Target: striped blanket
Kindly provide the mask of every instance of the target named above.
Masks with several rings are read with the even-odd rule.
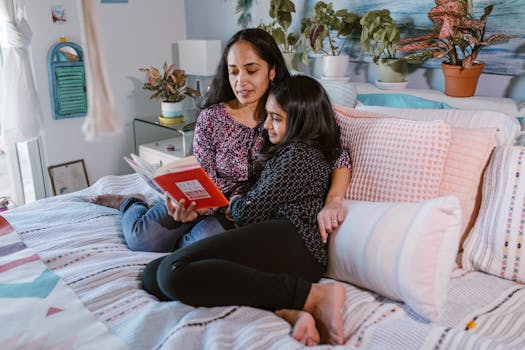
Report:
[[[140,277],[145,264],[163,254],[129,251],[122,238],[118,211],[88,203],[87,199],[99,193],[144,193],[151,203],[158,198],[135,174],[116,177],[111,176],[103,178],[86,190],[46,199],[1,213],[12,225],[25,246],[38,254],[41,262],[73,292],[68,298],[80,300],[94,317],[92,321],[106,326],[133,349],[301,349],[301,345],[290,336],[290,325],[270,312],[242,306],[207,308],[194,308],[178,302],[159,302],[140,288]],[[445,312],[438,322],[430,323],[419,317],[403,304],[391,301],[377,294],[346,284],[346,302],[344,312],[345,335],[347,340],[344,346],[319,346],[315,349],[525,349],[525,286],[478,272],[468,272],[457,269],[453,274]],[[1,324],[6,325],[14,316],[0,312]],[[17,335],[18,329],[9,327],[10,334],[2,334],[1,339]]]

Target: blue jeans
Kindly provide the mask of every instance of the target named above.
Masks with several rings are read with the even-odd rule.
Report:
[[[123,233],[126,243],[131,250],[138,251],[163,252],[171,252],[181,247],[184,247],[194,242],[223,232],[228,229],[233,228],[233,223],[229,222],[222,214],[200,217],[195,221],[188,223],[183,223],[175,221],[168,213],[164,201],[159,201],[150,208],[145,202],[137,198],[131,197],[123,202],[120,207]]]

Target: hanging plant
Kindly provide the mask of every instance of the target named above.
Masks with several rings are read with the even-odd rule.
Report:
[[[236,10],[235,8],[236,13],[240,13],[240,15],[237,22],[240,27],[244,29],[244,28],[248,27],[248,25],[251,21],[252,20],[250,10],[252,6],[253,2],[253,0],[238,0],[237,3]]]

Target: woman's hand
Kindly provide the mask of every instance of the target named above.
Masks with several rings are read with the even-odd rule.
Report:
[[[194,221],[199,215],[198,211],[194,209],[197,203],[191,202],[185,209],[185,200],[183,199],[177,202],[177,201],[173,202],[170,197],[166,196],[165,201],[168,213],[175,221],[186,222]]]
[[[322,242],[326,243],[328,239],[328,235],[334,231],[343,221],[345,216],[345,211],[343,206],[343,202],[341,198],[334,198],[329,202],[325,203],[325,205],[322,209],[317,216],[318,225],[321,236]]]

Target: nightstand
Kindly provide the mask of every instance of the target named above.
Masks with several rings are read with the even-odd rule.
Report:
[[[135,151],[140,157],[152,164],[162,165],[167,162],[182,158],[192,154],[192,147],[194,123],[198,114],[198,110],[192,109],[183,111],[185,118],[183,122],[171,124],[166,124],[160,123],[157,116],[139,117],[133,119],[133,128]]]

